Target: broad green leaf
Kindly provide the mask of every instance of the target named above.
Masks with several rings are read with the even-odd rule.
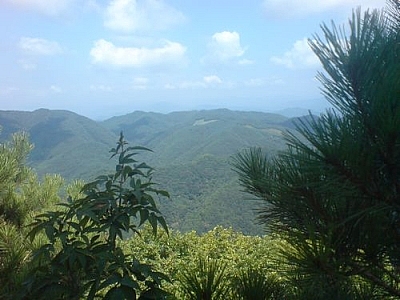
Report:
[[[112,274],[104,281],[99,285],[99,289],[107,288],[108,287],[117,284],[121,281],[121,275],[117,273],[113,273],[115,274]]]
[[[124,276],[120,282],[120,283],[122,286],[126,286],[134,290],[139,290],[140,288],[139,284],[130,276],[126,275],[127,276]]]
[[[140,216],[140,221],[139,226],[143,225],[148,219],[149,217],[149,211],[146,209],[141,209],[139,210]]]
[[[121,300],[125,299],[128,300],[132,299],[136,299],[136,294],[134,290],[128,287],[124,286],[119,286],[121,287],[114,287],[107,292],[104,299],[107,300]]]

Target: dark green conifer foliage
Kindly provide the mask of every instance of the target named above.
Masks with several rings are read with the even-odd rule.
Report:
[[[242,185],[246,191],[265,201],[265,206],[259,213],[259,219],[286,238],[293,248],[284,250],[294,282],[298,287],[298,297],[308,299],[364,299],[400,297],[400,40],[400,6],[397,0],[388,1],[388,8],[381,12],[355,10],[349,23],[349,35],[342,27],[322,25],[324,38],[317,36],[309,43],[326,71],[318,74],[323,93],[335,108],[308,122],[299,123],[297,129],[306,141],[291,134],[286,135],[288,149],[276,157],[269,159],[253,149],[236,156],[234,164]]]
[[[31,268],[30,260],[32,251],[40,243],[31,243],[26,238],[28,231],[26,226],[31,221],[33,216],[38,213],[44,208],[48,208],[53,204],[60,201],[58,194],[63,181],[61,177],[56,175],[46,175],[40,183],[36,175],[26,164],[26,160],[33,146],[29,141],[28,135],[23,132],[12,134],[10,141],[0,144],[0,299],[17,299],[23,282],[26,275]]]
[[[233,289],[236,293],[236,298],[243,300],[280,300],[287,299],[287,295],[290,293],[285,294],[286,287],[282,284],[276,276],[272,275],[265,275],[263,271],[255,269],[248,268],[248,269],[240,271],[238,276],[233,281]]]
[[[222,262],[215,259],[205,258],[207,259],[202,258],[198,261],[196,269],[185,269],[181,271],[181,278],[179,279],[186,299],[191,300],[221,300],[226,299],[229,295],[229,285],[226,278],[227,274],[225,273],[226,265]]]

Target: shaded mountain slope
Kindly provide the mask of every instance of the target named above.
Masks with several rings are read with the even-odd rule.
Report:
[[[25,131],[29,133],[31,141],[35,146],[30,155],[30,160],[31,164],[40,175],[47,173],[58,173],[69,179],[74,178],[87,178],[94,175],[100,169],[106,169],[112,166],[110,163],[108,166],[102,165],[108,158],[107,149],[111,148],[115,143],[117,136],[92,120],[68,111],[62,111],[41,109],[31,112],[7,111],[0,111],[0,124],[2,127],[1,139],[7,139],[11,133],[18,131]]]

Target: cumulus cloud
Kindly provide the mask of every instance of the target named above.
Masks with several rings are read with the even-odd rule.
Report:
[[[299,16],[304,16],[327,11],[332,10],[342,10],[351,11],[351,9],[360,6],[364,8],[381,8],[385,6],[385,1],[381,0],[323,0],[325,1],[317,0],[305,0],[301,1],[285,0],[263,0],[263,7],[265,12],[269,17],[278,18],[289,18]]]
[[[94,46],[90,52],[94,64],[101,64],[124,67],[136,67],[134,68],[142,67],[175,63],[175,64],[182,63],[186,50],[184,46],[178,43],[169,41],[165,41],[163,46],[157,48],[117,47],[112,43],[102,39],[95,42]]]
[[[25,52],[29,54],[42,55],[53,55],[62,53],[62,49],[58,43],[53,41],[45,40],[47,39],[36,38],[26,37],[22,37],[19,42],[19,47]]]
[[[19,9],[27,10],[31,10],[51,16],[56,16],[68,9],[68,7],[76,0],[5,0],[5,2]]]
[[[112,0],[106,10],[106,15],[104,25],[111,29],[131,32],[136,31],[164,30],[176,24],[183,22],[185,18],[183,14],[167,4],[162,0],[145,0],[141,1],[133,0]]]
[[[218,32],[213,35],[211,43],[209,45],[209,58],[216,60],[222,61],[222,62],[231,60],[240,57],[244,54],[246,49],[241,46],[240,41],[240,37],[239,33],[235,32],[224,31],[222,32]]]
[[[304,39],[296,41],[291,49],[283,54],[282,56],[275,56],[271,58],[271,61],[276,64],[284,66],[291,69],[306,68],[311,68],[318,67],[320,63],[316,55],[312,51],[308,43],[308,41],[305,37]]]

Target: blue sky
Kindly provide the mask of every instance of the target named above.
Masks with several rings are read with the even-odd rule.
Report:
[[[95,119],[124,114],[137,110],[167,112],[183,110],[225,108],[240,110],[275,111],[290,107],[298,107],[320,111],[328,105],[321,95],[315,76],[320,67],[318,60],[307,46],[307,39],[320,32],[320,23],[333,21],[337,24],[346,24],[353,7],[380,8],[385,7],[385,0],[214,0],[1,0],[0,5],[0,110],[33,110],[41,108],[70,110]]]

